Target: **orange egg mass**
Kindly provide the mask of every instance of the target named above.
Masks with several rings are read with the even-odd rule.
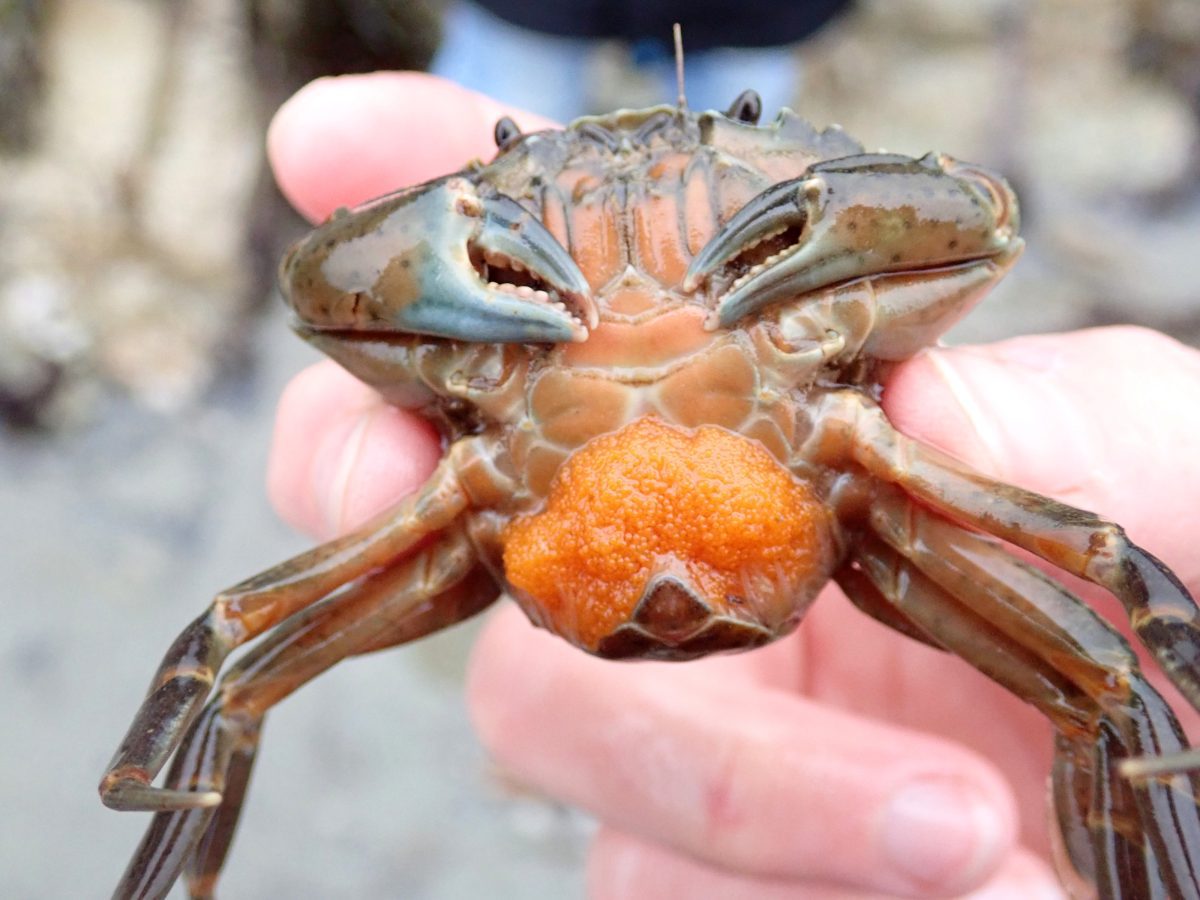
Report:
[[[682,566],[693,583],[717,610],[727,607],[727,597],[744,608],[760,608],[761,601],[791,603],[790,597],[745,598],[748,590],[775,592],[801,590],[826,577],[831,543],[829,514],[809,486],[795,478],[758,443],[713,425],[688,430],[648,417],[588,442],[560,468],[543,512],[515,519],[506,530],[503,557],[507,578],[536,621],[588,650],[630,617],[653,573]]]

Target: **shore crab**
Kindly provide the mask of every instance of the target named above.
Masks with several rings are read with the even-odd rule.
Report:
[[[1176,578],[1113,523],[1038,495],[990,480],[895,431],[877,403],[890,367],[931,344],[1013,266],[1021,251],[1016,198],[1001,177],[947,157],[869,153],[834,126],[820,132],[789,111],[761,127],[759,98],[748,90],[724,113],[663,106],[579,119],[563,130],[522,134],[508,118],[496,123],[496,159],[336,214],[289,250],[280,274],[298,332],[394,403],[429,415],[442,430],[447,455],[422,489],[352,533],[293,558],[222,592],[170,647],[99,788],[107,806],[157,812],[114,896],[161,898],[184,871],[192,897],[211,897],[239,817],[266,710],[341,659],[411,641],[473,615],[508,592],[536,624],[603,658],[681,660],[760,646],[795,629],[820,587],[832,578],[861,610],[915,639],[958,655],[1045,714],[1056,728],[1052,789],[1063,879],[1072,889],[1109,898],[1200,898],[1200,781],[1174,764],[1189,748],[1171,708],[1143,677],[1128,642],[1068,591],[1004,549],[1006,542],[1109,590],[1122,602],[1137,634],[1190,704],[1200,709],[1200,611]],[[217,674],[233,649],[261,637],[215,686]],[[173,755],[164,787],[151,783]]]

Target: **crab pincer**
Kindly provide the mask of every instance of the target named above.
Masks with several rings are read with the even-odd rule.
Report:
[[[684,279],[685,290],[697,290],[703,282],[719,279],[719,297],[712,323],[729,328],[742,318],[784,300],[851,283],[866,285],[880,298],[876,306],[886,326],[877,331],[891,339],[916,300],[922,308],[921,317],[928,320],[932,300],[958,317],[964,315],[1019,255],[1022,248],[1016,200],[1008,186],[994,175],[934,153],[918,159],[890,154],[863,154],[814,164],[801,177],[775,184],[753,198],[728,220],[691,263]],[[867,351],[882,356],[879,340]],[[941,330],[953,323],[939,318],[936,326]]]
[[[459,176],[454,176],[386,196],[358,209],[352,217],[334,216],[291,249],[281,266],[281,277],[302,323],[322,320],[321,331],[370,337],[399,332],[411,332],[469,341],[561,343],[586,340],[587,329],[597,324],[597,313],[587,281],[573,259],[536,218],[512,198]]]

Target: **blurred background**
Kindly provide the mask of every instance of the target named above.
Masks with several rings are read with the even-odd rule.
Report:
[[[305,227],[276,194],[264,165],[262,137],[273,108],[307,80],[327,73],[428,67],[443,37],[462,39],[461,8],[445,20],[437,0],[175,0],[18,0],[0,5],[0,660],[0,869],[4,895],[26,899],[107,896],[143,830],[147,817],[106,811],[94,788],[166,645],[217,590],[307,545],[275,520],[264,497],[263,476],[275,399],[290,376],[316,357],[290,334],[271,280],[281,249]],[[867,146],[912,154],[942,150],[1007,172],[1022,195],[1028,252],[1012,276],[950,336],[955,343],[1118,322],[1138,323],[1200,345],[1200,6],[1193,0],[863,0],[820,4],[822,27],[771,53],[786,66],[791,105],[820,126],[837,121]],[[588,821],[505,782],[489,765],[467,726],[460,684],[475,625],[337,668],[273,711],[235,851],[221,886],[229,897],[580,897]],[[589,41],[580,61],[586,111],[675,101],[659,76],[668,34],[659,41]],[[525,104],[552,114],[563,98],[547,96]]]

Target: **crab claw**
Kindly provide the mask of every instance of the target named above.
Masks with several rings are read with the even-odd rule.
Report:
[[[298,318],[297,330],[309,336],[335,333],[340,339],[402,333],[415,333],[476,342],[524,343],[582,341],[599,319],[589,286],[571,256],[530,212],[509,196],[480,188],[460,174],[380,198],[349,213],[334,217],[292,247],[281,266],[280,283]]]
[[[867,276],[952,269],[1011,255],[1019,250],[1016,198],[999,176],[932,154],[919,159],[889,154],[865,154],[813,165],[802,177],[774,185],[753,198],[726,223],[693,260],[685,276],[684,289],[694,292],[704,281],[713,281],[717,302],[714,325],[726,327],[772,303]]]

